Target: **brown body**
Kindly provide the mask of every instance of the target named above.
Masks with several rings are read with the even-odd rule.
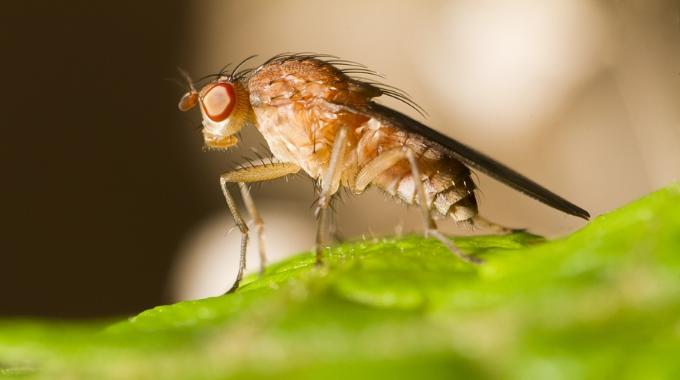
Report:
[[[204,143],[214,149],[226,149],[238,144],[238,132],[245,126],[254,125],[266,140],[275,160],[244,165],[221,175],[220,182],[228,207],[242,235],[240,267],[232,291],[236,289],[245,269],[246,249],[249,237],[249,227],[242,217],[229,189],[230,184],[237,184],[258,236],[261,262],[265,260],[262,222],[246,184],[275,179],[303,171],[317,182],[319,191],[316,248],[317,264],[322,262],[322,248],[327,232],[326,211],[334,194],[343,186],[356,194],[362,193],[371,184],[408,204],[418,204],[421,211],[426,235],[437,239],[459,258],[470,263],[480,263],[481,259],[464,254],[438,229],[432,214],[493,228],[497,231],[510,231],[478,216],[474,185],[469,167],[475,168],[552,207],[578,217],[589,218],[588,212],[560,197],[504,165],[477,151],[430,128],[403,114],[374,102],[373,98],[385,95],[401,100],[417,109],[404,93],[386,85],[352,77],[348,74],[371,74],[370,70],[358,64],[322,56],[299,54],[285,54],[274,57],[255,69],[234,70],[228,74],[221,72],[198,92],[189,79],[189,91],[180,100],[179,109],[185,111],[199,105],[203,118]]]
[[[348,127],[347,147],[334,181],[333,194],[340,185],[348,187],[353,193],[360,194],[365,186],[356,187],[357,174],[382,153],[408,147],[416,156],[429,207],[444,216],[449,216],[458,221],[468,220],[477,214],[473,182],[468,168],[437,144],[425,140],[422,136],[402,130],[388,120],[364,111],[371,98],[381,94],[380,89],[354,80],[332,65],[317,59],[274,61],[258,69],[247,82],[251,104],[257,120],[256,126],[266,140],[273,155],[280,161],[295,163],[314,179],[320,180],[329,162],[335,136],[339,127]],[[380,172],[370,183],[408,204],[417,204],[416,188],[412,172],[406,158],[402,158]]]

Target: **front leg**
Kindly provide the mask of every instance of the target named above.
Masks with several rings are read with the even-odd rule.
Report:
[[[229,183],[238,183],[243,200],[248,211],[256,226],[256,230],[261,261],[261,272],[263,272],[266,259],[263,236],[264,224],[256,209],[246,183],[260,182],[283,177],[287,175],[297,173],[300,169],[297,165],[289,163],[260,163],[262,164],[246,167],[242,167],[229,172],[225,173],[220,176],[220,184],[230,212],[234,220],[242,235],[238,273],[234,284],[227,293],[234,292],[238,287],[243,276],[246,266],[246,250],[249,237],[248,234],[249,230],[247,225],[243,219],[228,188]]]

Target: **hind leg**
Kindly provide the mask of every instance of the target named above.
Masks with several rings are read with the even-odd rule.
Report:
[[[481,259],[464,254],[451,240],[438,230],[437,224],[431,215],[430,210],[427,204],[427,199],[421,179],[417,161],[413,153],[410,149],[405,149],[405,155],[409,162],[414,180],[417,194],[419,197],[419,203],[422,216],[425,227],[425,237],[431,236],[437,239],[443,244],[455,255],[463,261],[474,264],[479,264],[483,262]]]
[[[483,229],[492,231],[498,234],[509,234],[515,232],[520,232],[525,230],[523,229],[519,229],[507,227],[493,222],[479,215],[477,215],[471,219],[471,222],[474,227],[478,227]]]

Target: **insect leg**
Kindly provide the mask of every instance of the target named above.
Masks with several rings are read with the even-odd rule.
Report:
[[[523,229],[516,229],[504,226],[493,222],[489,220],[478,215],[477,215],[471,219],[474,226],[488,229],[496,233],[503,234],[507,234],[509,233],[523,231]]]
[[[228,293],[235,291],[239,285],[246,267],[246,250],[249,237],[248,234],[249,230],[238,209],[233,198],[230,193],[228,187],[229,183],[238,183],[246,207],[251,217],[255,222],[257,230],[261,259],[264,259],[263,229],[264,225],[255,207],[251,196],[245,184],[275,179],[298,172],[300,168],[296,165],[288,163],[265,163],[248,167],[242,167],[229,172],[225,173],[220,176],[220,184],[230,212],[233,218],[242,235],[240,252],[239,267],[236,280],[232,287],[229,289]],[[264,268],[264,262],[261,271]]]
[[[248,227],[240,214],[236,206],[233,198],[229,192],[227,185],[228,183],[222,176],[219,181],[230,212],[234,220],[242,235],[241,242],[239,264],[239,268],[235,282],[227,292],[230,293],[236,290],[243,276],[246,264],[246,253],[248,238]]]
[[[406,154],[403,148],[397,148],[381,153],[362,168],[357,175],[355,181],[352,191],[356,193],[360,193],[364,191],[367,186],[380,174],[391,167],[398,162],[406,158]]]
[[[321,183],[321,192],[319,198],[317,209],[318,221],[317,226],[315,252],[317,265],[322,264],[322,244],[326,241],[327,229],[327,225],[326,216],[328,207],[330,203],[330,199],[337,189],[339,178],[338,173],[338,169],[343,159],[348,133],[347,127],[341,126],[336,134],[328,167],[323,175]]]
[[[328,232],[334,243],[341,243],[346,240],[342,233],[338,230],[336,212],[331,212],[329,216],[329,221]],[[333,211],[332,207],[329,208]]]
[[[436,223],[432,217],[427,202],[427,198],[421,178],[417,162],[412,150],[405,148],[405,155],[409,162],[417,193],[419,197],[419,204],[425,228],[425,237],[431,236],[434,237],[447,247],[449,250],[462,260],[470,263],[477,264],[482,262],[480,259],[466,255],[459,250],[447,237],[438,230]]]
[[[260,261],[260,274],[264,274],[265,267],[267,262],[264,242],[264,223],[259,213],[256,208],[248,187],[244,182],[239,182],[238,184],[244,204],[255,226],[256,230],[255,232],[258,240],[258,250]]]

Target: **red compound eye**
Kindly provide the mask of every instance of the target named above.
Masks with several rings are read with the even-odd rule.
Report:
[[[202,99],[202,104],[207,115],[210,119],[216,122],[220,122],[224,120],[229,116],[235,105],[235,98],[234,89],[232,85],[228,83],[219,83],[212,86],[205,94]]]

